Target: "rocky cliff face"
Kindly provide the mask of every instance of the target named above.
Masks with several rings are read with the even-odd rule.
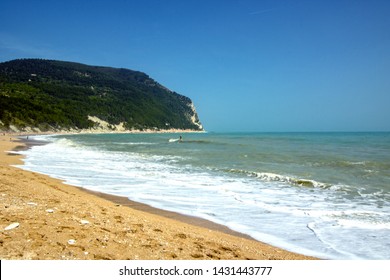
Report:
[[[188,104],[189,109],[190,107],[191,112],[192,113],[188,114],[188,117],[191,121],[198,129],[199,130],[203,130],[203,127],[198,117],[198,115],[195,108],[194,104],[192,102]]]
[[[42,131],[49,130],[71,130],[94,129],[102,126],[103,122],[106,129],[114,131],[133,130],[169,130],[173,129],[202,131],[203,127],[199,119],[191,99],[168,89],[144,73],[127,69],[94,66],[90,66],[78,63],[51,60],[29,59],[21,59],[0,63],[0,129],[17,129],[22,130],[33,129]]]

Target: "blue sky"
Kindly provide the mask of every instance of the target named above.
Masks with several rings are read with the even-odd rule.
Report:
[[[35,1],[1,0],[0,5],[0,62],[20,58],[42,58],[81,62],[86,64],[119,67],[142,71],[169,88],[191,98],[194,102],[201,120],[207,131],[390,131],[390,1],[300,0],[290,1],[236,0],[214,1],[155,0],[61,1]]]

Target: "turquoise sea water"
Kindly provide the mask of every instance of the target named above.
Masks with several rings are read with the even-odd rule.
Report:
[[[35,146],[31,149],[23,152],[26,156],[23,168],[47,174],[64,180],[68,183],[103,192],[119,195],[160,208],[200,217],[225,225],[237,231],[249,234],[254,238],[292,251],[323,258],[338,259],[390,259],[390,133],[200,133],[194,134],[183,134],[183,142],[178,142],[179,134],[95,134],[56,136],[37,136],[36,138],[50,141],[46,146]]]

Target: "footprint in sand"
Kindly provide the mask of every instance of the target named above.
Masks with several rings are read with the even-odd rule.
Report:
[[[181,238],[182,239],[186,239],[187,237],[187,235],[183,233],[179,233],[179,234],[174,235],[174,237]]]

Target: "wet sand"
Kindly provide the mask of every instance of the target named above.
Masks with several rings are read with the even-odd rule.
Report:
[[[102,259],[123,260],[128,259],[157,260],[218,259],[229,260],[233,259],[302,260],[313,258],[289,252],[254,240],[247,236],[231,230],[226,227],[204,220],[154,208],[141,203],[132,202],[126,198],[94,192],[64,184],[60,181],[38,173],[22,170],[11,165],[22,164],[21,156],[7,152],[16,149],[25,149],[28,145],[39,144],[28,140],[21,142],[12,135],[0,136],[0,259],[49,259],[53,260],[72,259]],[[17,227],[10,229],[5,229],[12,224]]]

